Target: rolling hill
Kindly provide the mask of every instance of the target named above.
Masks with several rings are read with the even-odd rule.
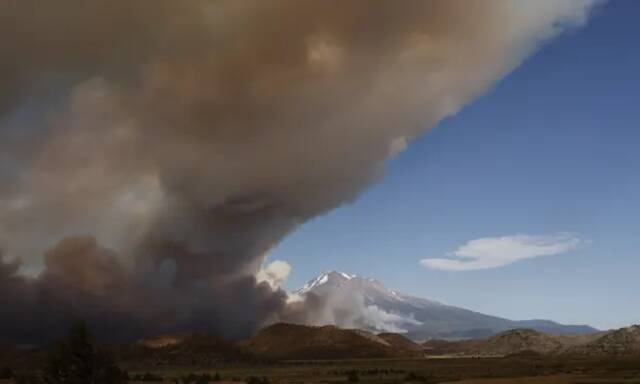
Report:
[[[319,327],[279,323],[272,325],[261,330],[253,337],[239,344],[244,348],[256,355],[276,360],[329,359],[378,358],[421,356],[420,348],[415,348],[410,341],[404,342],[395,337],[388,335],[379,336],[362,330],[344,329],[333,326],[323,326]]]
[[[604,356],[621,355],[640,355],[640,325],[632,325],[632,326],[611,331],[604,333],[599,337],[591,341],[577,345],[572,346],[568,348],[567,353],[586,355],[600,355]]]

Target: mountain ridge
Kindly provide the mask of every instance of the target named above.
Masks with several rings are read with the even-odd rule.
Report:
[[[414,341],[423,341],[436,338],[450,340],[487,338],[508,330],[526,328],[552,334],[588,334],[598,332],[598,330],[587,325],[567,325],[544,319],[520,320],[512,320],[490,315],[443,303],[435,300],[412,296],[388,288],[379,280],[329,269],[308,282],[302,287],[292,292],[293,295],[302,296],[312,294],[325,298],[326,302],[343,304],[332,309],[336,312],[353,311],[361,307],[354,305],[347,305],[343,303],[345,297],[358,298],[362,301],[365,309],[359,318],[357,313],[351,317],[360,320],[345,324],[339,322],[339,318],[334,325],[350,328],[361,328],[377,332],[389,331],[403,334]],[[373,313],[387,315],[382,317],[388,322],[366,319],[367,313],[371,313],[373,308]]]

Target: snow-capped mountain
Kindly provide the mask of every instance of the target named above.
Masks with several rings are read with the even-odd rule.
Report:
[[[446,306],[436,301],[414,297],[399,293],[384,286],[384,284],[375,279],[337,271],[329,271],[321,274],[293,293],[301,295],[311,292],[317,295],[323,295],[329,293],[334,294],[342,291],[342,294],[357,292],[363,295],[366,304],[386,307],[392,304],[408,304],[420,308],[435,306],[435,307]]]
[[[326,308],[323,322],[345,327],[357,327],[377,331],[386,331],[403,332],[415,340],[423,340],[431,338],[457,339],[487,337],[509,329],[528,328],[550,333],[562,334],[589,333],[597,331],[589,326],[564,325],[548,320],[515,321],[488,315],[444,304],[437,301],[415,297],[394,291],[375,279],[334,271],[328,271],[318,276],[293,293],[300,296],[314,295],[322,300]]]
[[[323,273],[307,283],[301,288],[293,292],[301,295],[314,290],[326,284],[335,285],[339,285],[345,282],[353,279],[357,277],[356,275],[351,275],[344,273],[336,271],[332,271]]]

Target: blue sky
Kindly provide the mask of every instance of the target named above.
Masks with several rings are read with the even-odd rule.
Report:
[[[604,329],[640,322],[640,258],[638,252],[640,237],[640,87],[640,1],[615,0],[597,9],[587,26],[569,32],[541,47],[540,51],[481,98],[438,125],[435,130],[411,143],[406,150],[388,163],[386,176],[353,202],[305,224],[272,251],[269,258],[284,260],[294,266],[286,288],[296,288],[325,269],[334,269],[375,277],[397,290],[512,319],[548,318],[567,323],[587,323]],[[461,271],[445,271],[423,267],[419,260],[431,258],[452,258],[451,252],[475,239],[514,236],[573,237],[579,242],[554,254],[529,258],[500,267]]]

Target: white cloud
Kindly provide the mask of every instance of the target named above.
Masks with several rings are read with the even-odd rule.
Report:
[[[439,258],[423,259],[420,263],[425,267],[433,269],[452,271],[463,271],[496,268],[527,259],[543,256],[558,255],[575,249],[584,242],[581,238],[573,234],[562,233],[553,235],[530,235],[520,234],[509,236],[481,238],[469,241],[450,253],[451,258]]]
[[[258,283],[265,282],[274,290],[278,289],[283,285],[290,273],[292,268],[287,262],[279,260],[274,260],[274,261],[265,266],[258,271],[256,275],[256,279]]]

